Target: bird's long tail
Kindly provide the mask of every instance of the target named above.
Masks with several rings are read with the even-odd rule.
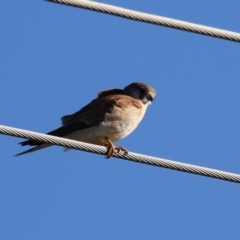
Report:
[[[75,122],[66,126],[63,126],[48,133],[46,134],[54,136],[70,138],[74,139],[72,136],[73,133],[82,129],[88,128],[98,124],[98,122],[94,122],[90,124],[87,123],[82,121],[79,121]],[[23,146],[34,146],[34,147],[30,149],[17,154],[14,156],[19,156],[24,154],[32,152],[48,147],[52,146],[52,144],[46,143],[42,143],[37,141],[31,140],[27,140],[19,143],[20,144]]]
[[[36,151],[44,148],[52,146],[52,144],[43,144],[36,146],[25,151],[19,153],[13,156],[18,156],[28,153]]]

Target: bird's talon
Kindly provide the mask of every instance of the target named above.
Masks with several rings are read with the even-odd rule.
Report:
[[[117,150],[118,154],[121,150],[125,156],[126,155],[128,154],[128,150],[121,146],[120,147],[116,147],[115,150]]]
[[[117,147],[115,147],[111,141],[106,137],[106,139],[105,137],[106,141],[105,145],[107,148],[108,149],[106,154],[106,158],[108,159],[112,157],[114,155],[115,151],[118,153],[121,151],[123,151],[123,154],[126,155],[128,154],[128,150],[121,146]]]

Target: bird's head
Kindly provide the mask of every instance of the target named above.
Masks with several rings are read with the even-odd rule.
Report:
[[[156,93],[155,89],[148,85],[144,83],[136,82],[130,84],[123,89],[123,91],[125,94],[137,99],[141,100],[143,104],[150,104],[153,100],[156,94]]]

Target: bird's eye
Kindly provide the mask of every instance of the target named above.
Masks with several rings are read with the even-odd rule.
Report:
[[[141,94],[145,94],[145,89],[141,88],[140,87],[140,92]]]

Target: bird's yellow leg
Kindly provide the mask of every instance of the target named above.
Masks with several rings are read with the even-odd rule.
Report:
[[[116,149],[117,152],[123,151],[125,153],[123,154],[128,154],[128,150],[121,146],[117,147],[115,147],[111,141],[110,141],[108,137],[106,137],[105,136],[106,142],[105,146],[109,149],[108,150],[106,154],[108,159],[109,158],[112,157]]]
[[[106,152],[107,158],[108,158],[112,157],[114,153],[115,149],[115,147],[111,141],[110,141],[108,137],[105,137],[106,141],[105,145],[108,149],[107,154]]]

